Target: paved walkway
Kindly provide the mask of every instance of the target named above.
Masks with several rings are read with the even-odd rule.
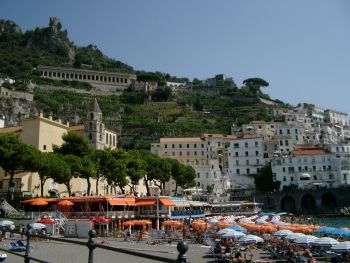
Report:
[[[88,248],[84,246],[53,241],[33,241],[31,244],[33,248],[30,254],[34,257],[54,263],[71,263],[88,262]],[[177,242],[171,244],[165,243],[158,246],[152,246],[145,244],[145,241],[140,243],[134,242],[121,242],[121,240],[111,239],[107,239],[107,245],[110,246],[138,251],[149,254],[156,255],[176,260],[178,253],[176,248]],[[94,252],[94,263],[116,262],[137,263],[149,263],[156,262],[158,261],[126,254],[104,250],[100,248],[96,248]],[[210,256],[209,248],[196,244],[189,244],[188,258],[191,263],[196,263],[205,262],[203,263],[215,262],[215,259]],[[7,253],[8,259],[4,262],[15,263],[23,263],[24,259],[14,255]],[[253,260],[269,257],[266,252],[259,250],[255,250],[253,253]],[[8,240],[0,243],[0,247],[8,249],[9,247],[9,242],[14,240]],[[87,239],[78,239],[81,241],[87,241]],[[102,242],[99,238],[97,242]]]

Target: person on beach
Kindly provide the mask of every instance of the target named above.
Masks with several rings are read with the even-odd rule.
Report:
[[[130,241],[131,243],[131,227],[129,226],[126,233],[126,241],[129,242]]]
[[[15,225],[13,224],[11,225],[10,226],[10,238],[13,238],[14,236]]]

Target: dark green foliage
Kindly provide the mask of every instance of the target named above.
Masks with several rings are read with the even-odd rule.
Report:
[[[152,100],[158,102],[165,102],[169,100],[171,96],[171,89],[168,87],[164,87],[166,88],[157,88],[152,94]]]
[[[250,89],[251,92],[255,95],[262,92],[261,91],[260,88],[263,87],[268,87],[269,85],[269,83],[263,79],[261,78],[257,78],[258,77],[254,78],[249,78],[243,81],[243,84]]]
[[[262,168],[261,169],[257,176],[256,174],[255,181],[256,188],[258,191],[265,192],[272,192],[279,189],[280,185],[280,182],[278,181],[275,182],[273,179],[271,164],[270,162],[269,164]]]

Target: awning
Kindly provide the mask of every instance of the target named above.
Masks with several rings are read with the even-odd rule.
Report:
[[[141,200],[136,202],[136,206],[147,206],[154,205],[156,202],[156,200]]]
[[[175,206],[174,202],[170,199],[164,198],[160,198],[160,201],[163,205],[168,206]]]
[[[128,206],[136,206],[135,200],[130,199],[126,199],[125,201]]]
[[[170,216],[170,219],[182,219],[197,218],[204,218],[205,216],[205,214],[197,214],[193,215],[184,215],[174,216]]]
[[[311,178],[310,174],[308,173],[302,173],[300,177],[303,178]]]
[[[114,199],[109,199],[108,202],[110,205],[115,206],[126,206],[127,204],[125,200],[120,198],[112,198]]]
[[[190,205],[189,201],[173,201],[173,203],[174,203],[176,207],[190,207]]]
[[[193,206],[208,206],[209,204],[205,202],[195,201],[189,201],[190,205]]]

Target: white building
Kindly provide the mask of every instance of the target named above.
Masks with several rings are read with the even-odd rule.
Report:
[[[192,166],[196,172],[196,188],[198,189],[207,190],[208,185],[212,187],[215,194],[223,194],[227,188],[227,181],[224,174],[228,169],[227,149],[229,145],[229,141],[236,137],[220,135],[212,134],[205,134],[200,138],[161,138],[159,143],[151,144],[151,152],[159,157],[176,159],[183,164]],[[175,188],[175,182],[171,181],[166,185],[165,194],[173,195]]]
[[[341,186],[350,183],[350,175],[348,154],[343,156],[332,153],[322,148],[314,146],[308,146],[306,147],[299,147],[294,150],[292,155],[287,158],[277,158],[272,161],[272,171],[274,176],[274,180],[282,182],[280,188],[281,190],[287,187],[294,186],[303,189],[316,189],[322,187],[332,188]]]
[[[342,126],[349,126],[349,121],[348,114],[346,113],[328,109],[326,110],[325,111],[325,121],[326,123],[331,124]]]
[[[267,158],[263,159],[263,141],[261,137],[251,136],[250,137],[240,138],[235,139],[230,141],[230,146],[228,150],[229,159],[228,163],[229,167],[228,175],[228,179],[230,182],[230,187],[233,189],[240,189],[255,188],[254,181],[254,177],[264,165],[268,162]]]

